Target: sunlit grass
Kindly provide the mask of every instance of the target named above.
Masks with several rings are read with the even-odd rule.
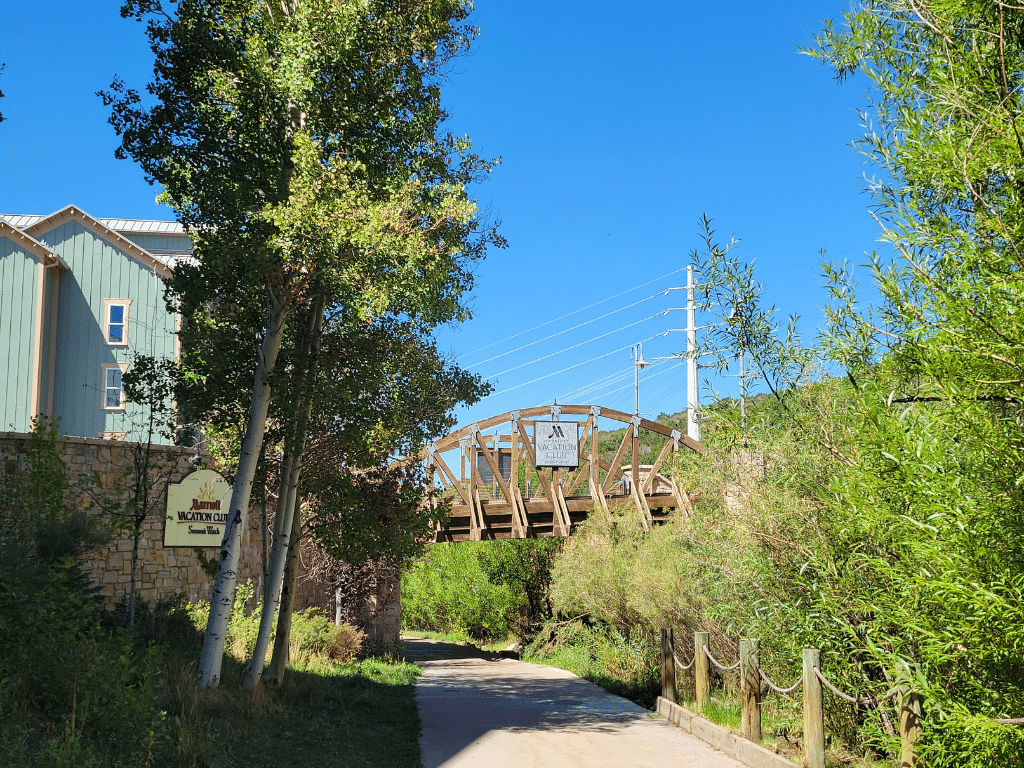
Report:
[[[199,690],[195,684],[194,647],[180,649],[174,668],[168,671],[167,697],[170,715],[179,719],[178,765],[184,768],[215,765],[219,768],[338,768],[345,767],[414,768],[420,764],[420,720],[414,697],[414,684],[421,670],[415,665],[393,659],[371,658],[346,663],[307,649],[312,646],[293,636],[293,655],[281,686],[272,689],[260,684],[251,694],[239,690],[247,650],[244,643],[234,643],[224,660],[221,686],[212,690]]]

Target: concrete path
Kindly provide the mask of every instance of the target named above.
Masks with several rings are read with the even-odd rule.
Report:
[[[404,637],[408,658],[425,669],[416,686],[416,698],[423,724],[421,743],[423,768],[741,768],[745,766],[632,702],[610,694],[591,683],[559,669],[494,657],[453,644]]]

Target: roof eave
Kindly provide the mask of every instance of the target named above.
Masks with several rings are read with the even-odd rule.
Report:
[[[64,261],[45,245],[32,237],[25,232],[9,224],[5,221],[0,220],[0,237],[7,237],[40,259],[46,266],[57,266],[63,269],[68,269],[68,265]]]
[[[77,220],[95,233],[117,245],[121,249],[154,270],[161,277],[169,278],[172,274],[172,270],[152,254],[118,232],[104,225],[97,219],[73,205],[68,206],[45,217],[31,226],[25,228],[24,232],[34,235],[48,231],[69,220]]]

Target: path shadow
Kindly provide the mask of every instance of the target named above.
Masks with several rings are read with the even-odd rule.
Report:
[[[608,693],[596,685],[559,669],[513,661],[469,647],[435,641],[406,640],[406,658],[424,668],[424,674],[417,682],[416,696],[423,723],[422,756],[424,768],[436,768],[494,731],[513,733],[566,731],[615,734],[652,718],[652,713],[625,699]]]

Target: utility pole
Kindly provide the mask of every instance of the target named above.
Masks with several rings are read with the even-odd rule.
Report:
[[[696,354],[697,343],[696,338],[696,318],[695,285],[692,265],[688,265],[687,270],[687,283],[686,287],[687,297],[686,327],[687,353],[687,435],[692,439],[699,442],[701,438],[701,434],[699,418],[699,395],[698,368]]]
[[[687,302],[685,307],[670,308],[670,310],[686,309],[686,328],[670,329],[669,332],[678,331],[686,331],[686,388],[687,392],[686,421],[687,436],[699,443],[701,438],[697,344],[696,306],[695,293],[697,286],[694,280],[694,269],[692,265],[687,265],[687,282],[685,286]],[[680,290],[680,288],[671,288],[667,290]],[[658,360],[668,358],[653,358]]]
[[[632,346],[631,354],[631,358],[634,362],[635,376],[635,415],[639,415],[639,370],[650,364],[643,358],[642,343]]]
[[[745,381],[746,377],[745,362],[745,348],[741,348],[739,357],[740,365],[739,381],[740,393],[741,426],[743,437],[744,447],[747,443],[747,433],[745,403]]]
[[[746,390],[745,385],[746,375],[745,358],[747,338],[746,332],[747,312],[746,306],[738,306],[738,299],[734,296],[734,302],[727,320],[730,325],[738,326],[739,330],[740,348],[739,357],[740,370],[738,378],[739,382],[740,398],[741,426],[744,447],[747,445],[747,435],[745,401]]]

